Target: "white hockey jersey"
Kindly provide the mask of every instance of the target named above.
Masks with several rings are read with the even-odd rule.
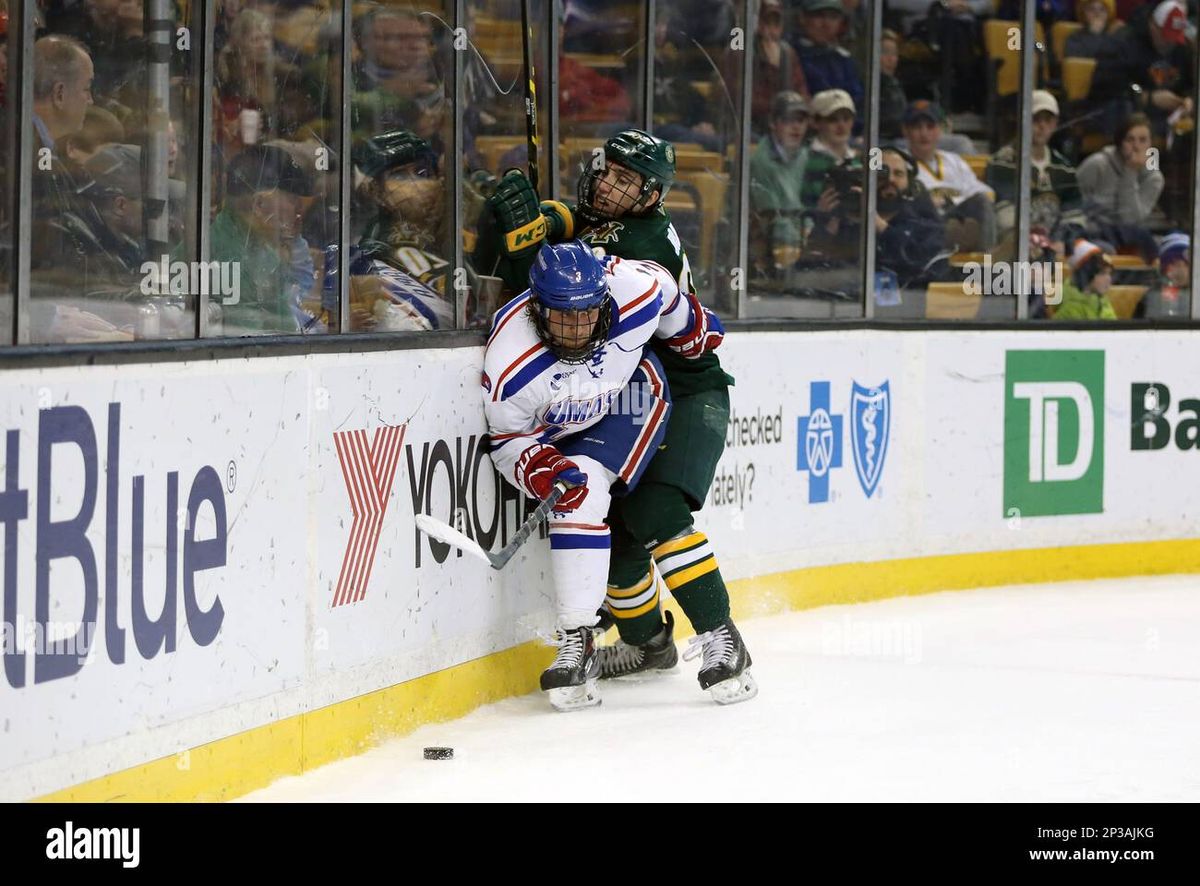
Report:
[[[643,358],[643,349],[653,335],[668,340],[672,346],[684,348],[707,333],[707,321],[698,301],[679,290],[673,276],[658,263],[607,256],[601,259],[608,276],[613,321],[606,341],[586,363],[562,363],[540,339],[528,311],[531,296],[528,290],[506,304],[495,314],[487,343],[482,380],[482,392],[495,466],[514,485],[532,495],[516,467],[521,454],[533,445],[547,444],[590,427],[607,415]]]

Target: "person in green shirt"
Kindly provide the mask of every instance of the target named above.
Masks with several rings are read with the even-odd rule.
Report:
[[[605,612],[618,627],[620,642],[600,650],[601,679],[672,667],[677,663],[671,615],[662,611],[652,561],[697,633],[684,658],[704,654],[698,682],[720,704],[752,699],[758,690],[748,670],[752,660],[730,616],[729,596],[715,555],[705,535],[694,527],[691,516],[707,499],[723,449],[730,411],[728,388],[733,382],[714,352],[686,360],[655,341],[651,346],[665,369],[673,406],[664,442],[634,491],[614,501],[608,517],[613,537]],[[515,169],[507,173],[488,202],[502,246],[498,272],[515,293],[527,288],[528,270],[541,244],[579,237],[599,254],[658,262],[674,276],[682,293],[695,297],[688,258],[663,202],[675,178],[674,146],[643,131],[630,128],[605,142],[602,161],[590,163],[580,175],[577,203],[573,207],[555,200],[540,202],[527,178]]]
[[[286,150],[275,146],[253,145],[236,155],[228,165],[225,206],[215,216],[210,229],[210,256],[213,261],[232,263],[237,269],[237,290],[232,297],[222,298],[222,323],[227,334],[282,334],[315,331],[318,321],[301,306],[301,300],[314,295],[316,277],[307,243],[300,233],[304,197],[313,194],[310,178]]]
[[[769,134],[760,140],[753,150],[750,162],[751,242],[755,264],[759,269],[788,267],[799,258],[803,240],[803,192],[809,155],[805,142],[809,119],[808,103],[797,91],[781,91],[774,96],[771,105]]]
[[[1075,243],[1069,263],[1072,272],[1070,281],[1064,283],[1062,301],[1055,310],[1054,320],[1117,320],[1116,313],[1106,294],[1112,283],[1112,268],[1099,246],[1082,238]]]

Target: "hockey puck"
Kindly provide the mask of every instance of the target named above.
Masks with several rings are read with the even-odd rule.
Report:
[[[454,754],[453,748],[447,747],[425,747],[423,753],[424,759],[429,760],[445,760],[452,759]]]

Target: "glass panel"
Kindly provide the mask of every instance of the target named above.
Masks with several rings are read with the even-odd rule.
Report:
[[[200,52],[197,6],[160,0],[92,1],[52,6],[46,13],[45,35],[35,43],[32,129],[26,132],[34,147],[33,174],[30,329],[33,342],[95,342],[188,337],[194,334],[195,280],[187,263],[196,241],[195,218],[188,213],[188,166],[195,162]],[[163,41],[163,61],[153,61],[153,34]]]
[[[1016,109],[1021,63],[1019,22],[994,17],[994,0],[959,0],[932,4],[915,0],[885,0],[882,11],[884,29],[879,40],[880,87],[878,124],[881,150],[876,174],[875,274],[870,293],[876,318],[1013,319],[1017,304],[1010,288],[974,285],[986,271],[1016,260],[1015,226],[1020,201],[1014,187],[1002,187],[1000,168],[1016,169]],[[811,91],[835,75],[843,78],[841,87],[852,94],[854,58],[862,55],[868,3],[851,4],[838,29],[834,10],[801,16],[802,37],[797,43]],[[851,56],[840,60],[822,47],[833,33]],[[821,226],[821,205],[813,215],[817,231]],[[814,191],[811,174],[806,174],[810,201]]]
[[[454,327],[453,256],[453,175],[457,174],[453,146],[452,94],[454,54],[453,2],[442,4],[355,4],[354,29],[356,57],[353,67],[352,137],[355,186],[351,202],[351,329],[355,331],[415,331]]]
[[[1189,284],[1195,126],[1194,42],[1182,10],[1163,16],[1161,24],[1154,15],[1159,4],[1118,4],[1127,18],[1123,25],[1115,20],[1111,3],[1079,1],[1077,19],[1046,21],[1062,83],[1056,97],[1063,111],[1049,139],[1051,164],[1034,191],[1032,223],[1037,223],[1043,193],[1077,185],[1081,203],[1070,224],[1057,231],[1045,253],[1054,250],[1065,263],[1064,303],[1031,312],[1031,317],[1062,319],[1105,319],[1111,317],[1189,318],[1191,310]],[[1034,135],[1040,140],[1051,122],[1035,100]]]
[[[865,30],[865,5],[813,3],[798,11],[774,2],[764,2],[751,46],[754,70],[750,125],[757,138],[750,159],[750,276],[747,315],[754,317],[840,318],[862,316],[862,223],[865,205],[862,133],[864,73],[843,44]]]
[[[527,172],[529,160],[524,106],[523,45],[521,33],[521,3],[517,0],[473,0],[467,4],[467,29],[470,40],[464,63],[464,145],[463,232],[468,281],[467,320],[469,326],[486,326],[502,301],[524,287],[524,276],[504,259],[494,217],[484,204],[505,171],[513,167]],[[545,0],[535,0],[532,9],[539,138],[542,148],[539,181],[541,196],[574,202],[574,180],[563,179],[563,194],[553,194],[547,151],[550,140],[549,90],[544,59],[548,58],[547,9]]]
[[[313,5],[282,4],[253,6],[237,0],[222,0],[217,6],[214,66],[212,188],[210,259],[235,285],[236,293],[210,295],[209,336],[316,333],[337,329],[337,248],[339,205],[337,145],[340,127],[341,5],[328,9]]]
[[[674,143],[676,166],[676,182],[665,203],[686,252],[692,283],[704,303],[729,316],[737,312],[737,288],[744,284],[744,273],[737,269],[739,238],[738,196],[740,183],[743,76],[746,42],[742,34],[742,4],[695,3],[688,0],[670,0],[657,4],[655,27],[654,135]]]

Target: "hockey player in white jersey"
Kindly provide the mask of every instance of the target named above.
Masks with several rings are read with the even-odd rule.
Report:
[[[670,409],[670,394],[660,362],[646,347],[653,336],[684,357],[696,357],[717,347],[724,336],[721,322],[690,293],[681,293],[672,275],[656,263],[596,257],[584,243],[577,241],[542,247],[529,274],[531,288],[501,308],[494,317],[485,354],[482,390],[494,464],[506,479],[527,494],[545,500],[558,482],[569,487],[550,518],[551,562],[556,594],[558,655],[540,679],[555,708],[569,710],[600,703],[595,684],[599,669],[593,629],[605,598],[611,535],[605,520],[612,498],[633,490],[663,437]]]

